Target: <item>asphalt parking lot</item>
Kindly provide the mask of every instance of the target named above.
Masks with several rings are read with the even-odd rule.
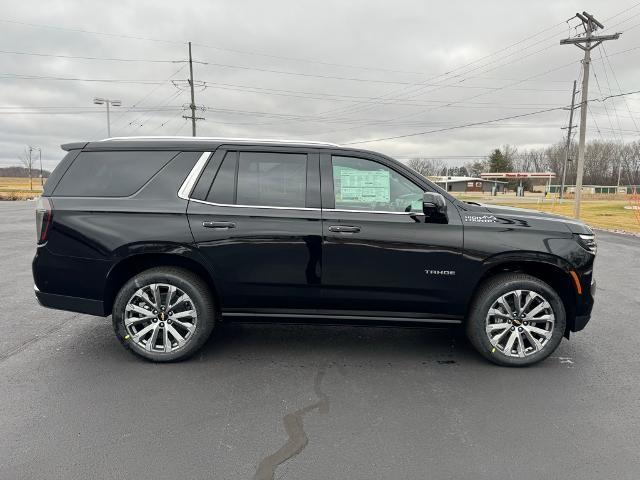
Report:
[[[597,300],[591,324],[541,364],[525,369],[500,368],[484,362],[455,330],[428,328],[421,329],[255,325],[228,325],[219,330],[196,358],[179,364],[157,365],[140,360],[123,350],[112,333],[110,320],[40,308],[33,297],[30,263],[35,249],[33,202],[0,202],[0,479],[67,479],[110,478],[167,479],[541,479],[637,479],[640,475],[640,293],[640,238],[599,232],[599,255],[596,262]]]

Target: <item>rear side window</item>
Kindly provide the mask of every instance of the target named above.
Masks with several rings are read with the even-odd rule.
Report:
[[[237,204],[246,205],[296,207],[304,207],[306,196],[306,176],[307,154],[240,152],[239,158],[237,188]]]
[[[179,152],[157,151],[110,151],[106,152],[81,152],[67,171],[53,192],[55,196],[104,197],[125,197],[134,194]]]
[[[307,155],[294,153],[258,152],[228,152],[218,171],[207,196],[207,200],[214,203],[282,207],[305,207],[306,199]]]

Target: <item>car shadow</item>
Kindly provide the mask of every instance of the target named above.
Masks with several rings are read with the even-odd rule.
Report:
[[[398,362],[432,362],[444,365],[452,365],[462,361],[482,362],[469,344],[461,328],[457,326],[453,327],[342,326],[309,324],[247,323],[221,323],[216,329],[209,340],[195,357],[202,361],[234,358],[282,362],[323,359],[338,362],[348,359],[348,363],[373,361]]]

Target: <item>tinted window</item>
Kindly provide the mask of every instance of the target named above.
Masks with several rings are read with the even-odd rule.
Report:
[[[51,174],[46,180],[44,185],[43,194],[47,196],[51,195],[55,187],[59,181],[78,154],[80,152],[77,150],[73,150],[68,152],[55,168]]]
[[[422,202],[423,190],[419,187],[395,171],[374,161],[351,157],[332,156],[335,205],[335,209],[352,210],[364,210],[398,212],[422,211]]]
[[[306,189],[306,175],[307,155],[303,154],[248,152],[240,152],[239,157],[237,188],[237,204],[244,205],[278,206],[291,207],[305,207]]]
[[[234,204],[235,183],[235,179],[237,159],[237,152],[228,152],[225,157],[218,171],[207,196],[206,200],[214,203],[229,204]]]
[[[53,191],[56,196],[87,196],[122,197],[131,195],[137,191],[179,152],[155,151],[111,151],[107,152],[81,152]]]

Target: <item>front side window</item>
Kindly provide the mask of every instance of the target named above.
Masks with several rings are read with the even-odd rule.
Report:
[[[374,161],[352,157],[332,156],[335,208],[345,210],[365,210],[391,212],[422,212],[422,206],[423,190],[419,187],[395,171]]]
[[[236,203],[242,205],[296,207],[305,207],[306,193],[307,154],[259,152],[240,152],[238,161],[237,186],[237,196]]]

